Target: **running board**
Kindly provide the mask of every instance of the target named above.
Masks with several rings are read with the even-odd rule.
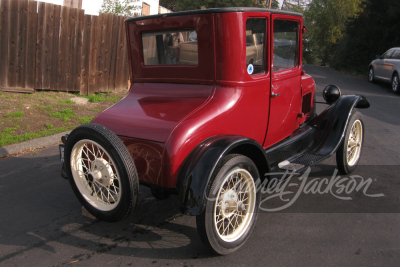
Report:
[[[303,154],[294,158],[280,162],[276,167],[272,168],[271,173],[284,173],[288,171],[293,172],[300,174],[304,172],[308,167],[316,164],[322,161],[328,157],[330,156],[328,155],[324,155],[309,153],[305,153]]]

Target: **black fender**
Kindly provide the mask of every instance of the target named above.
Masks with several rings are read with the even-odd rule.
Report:
[[[257,177],[254,179],[263,179],[265,173],[269,171],[268,161],[264,150],[259,143],[252,139],[236,135],[221,135],[214,136],[204,141],[193,150],[186,159],[180,171],[177,181],[177,188],[180,201],[180,207],[182,212],[191,215],[199,215],[204,211],[206,202],[206,195],[209,190],[210,182],[218,165],[224,156],[230,154],[241,154],[246,156],[253,160],[257,167],[261,177]]]
[[[369,108],[370,104],[366,97],[358,95],[342,95],[335,103],[330,106],[319,115],[310,121],[310,125],[317,127],[317,131],[315,141],[312,149],[311,150],[313,153],[325,156],[329,156],[334,154],[343,140],[352,113],[355,108]]]

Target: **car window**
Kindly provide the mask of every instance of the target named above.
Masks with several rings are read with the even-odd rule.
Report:
[[[273,46],[273,68],[274,72],[292,68],[298,66],[298,58],[299,36],[299,22],[294,21],[280,20],[275,20],[274,23]]]
[[[382,58],[385,59],[390,59],[394,51],[394,49],[390,49],[392,50],[389,50],[383,54]]]
[[[197,34],[195,30],[177,30],[175,31],[165,31],[146,33],[142,33],[142,45],[143,61],[144,65],[198,65],[198,53]]]
[[[400,59],[400,49],[399,49],[395,50],[395,51],[391,57],[394,59]]]
[[[266,25],[266,19],[260,18],[249,18],[246,22],[246,62],[247,72],[251,75],[263,73],[265,72],[265,47]]]

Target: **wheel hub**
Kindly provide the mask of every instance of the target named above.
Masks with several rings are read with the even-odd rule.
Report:
[[[239,205],[238,196],[236,192],[234,190],[230,189],[230,190],[226,192],[223,196],[222,200],[221,211],[222,215],[224,218],[232,216],[234,213],[234,212],[239,210]],[[241,201],[240,203],[244,206],[244,205]]]
[[[101,159],[97,158],[92,163],[92,169],[88,174],[88,178],[90,182],[97,182],[105,186],[109,186],[111,185],[113,181],[114,173],[110,165],[105,159]]]

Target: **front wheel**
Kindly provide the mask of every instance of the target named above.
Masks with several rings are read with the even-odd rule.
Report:
[[[240,155],[227,155],[222,161],[214,179],[210,181],[211,186],[207,196],[207,201],[205,209],[201,214],[196,217],[197,228],[201,239],[213,252],[222,255],[232,253],[241,247],[249,237],[254,227],[258,213],[258,208],[260,200],[260,193],[256,191],[255,181],[259,176],[256,165],[248,157]]]
[[[337,150],[336,155],[337,166],[340,172],[344,174],[348,174],[354,171],[361,156],[364,134],[364,126],[361,113],[357,111],[354,111],[351,116],[346,131],[344,139]]]
[[[373,67],[370,67],[368,77],[369,82],[373,83],[375,80],[374,75],[374,71]]]
[[[392,91],[397,94],[400,92],[399,83],[399,75],[396,73],[395,73],[392,78]]]
[[[65,145],[65,161],[68,178],[71,186],[76,196],[81,203],[91,214],[99,219],[110,222],[124,219],[134,208],[137,202],[139,186],[137,172],[133,160],[125,146],[119,138],[111,131],[105,127],[97,124],[87,124],[79,127],[71,132]]]

